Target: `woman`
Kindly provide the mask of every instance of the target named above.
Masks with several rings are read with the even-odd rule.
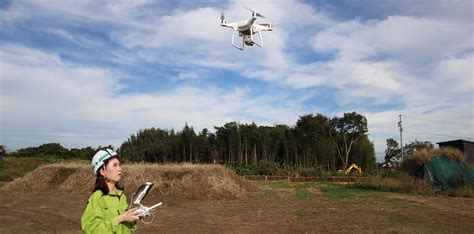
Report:
[[[114,151],[110,149],[105,149],[97,152],[92,159],[92,171],[96,177],[95,187],[93,192],[88,200],[85,210],[81,217],[81,225],[83,230],[87,233],[130,233],[138,228],[136,221],[140,219],[137,215],[138,210],[128,210],[127,199],[122,188],[117,184],[121,180],[122,170],[118,154]]]

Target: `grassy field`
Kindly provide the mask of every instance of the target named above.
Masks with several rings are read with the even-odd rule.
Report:
[[[474,224],[468,220],[474,218],[474,200],[470,198],[451,197],[440,195],[424,195],[409,193],[390,192],[360,189],[350,185],[342,185],[327,183],[273,183],[271,184],[260,184],[267,196],[283,202],[298,203],[297,208],[293,210],[293,214],[304,223],[316,222],[334,225],[333,231],[365,231],[386,232],[441,232],[472,233],[474,229]]]
[[[163,188],[155,188],[145,200],[146,204],[161,201],[165,204],[157,210],[155,220],[152,224],[140,223],[138,233],[157,232],[177,232],[181,233],[210,232],[273,232],[279,233],[286,232],[386,232],[474,233],[474,199],[443,196],[433,196],[354,189],[347,185],[320,183],[256,183],[258,189],[244,196],[233,198],[209,198],[193,199],[159,194],[158,190]],[[1,220],[0,233],[19,232],[80,232],[80,219],[88,194],[61,194],[50,192],[41,194],[29,193],[16,194],[14,199],[6,195],[0,196]],[[17,224],[20,219],[23,225]]]
[[[470,196],[447,196],[432,190],[419,181],[414,181],[402,174],[395,174],[384,178],[375,177],[369,181],[345,185],[319,182],[296,183],[282,182],[260,182],[246,181],[224,166],[209,165],[174,164],[168,165],[130,164],[124,166],[124,178],[123,182],[128,197],[143,181],[151,181],[156,184],[145,200],[145,205],[161,201],[164,205],[157,210],[155,220],[152,224],[140,224],[138,232],[177,232],[181,233],[210,232],[396,232],[474,233],[474,198]],[[94,180],[87,163],[58,163],[44,166],[44,161],[36,159],[28,159],[20,163],[27,162],[32,165],[17,165],[22,169],[17,175],[25,173],[32,168],[37,168],[30,173],[0,187],[0,221],[0,233],[59,232],[80,232],[80,219]],[[19,162],[12,158],[1,162],[8,162],[10,166]]]

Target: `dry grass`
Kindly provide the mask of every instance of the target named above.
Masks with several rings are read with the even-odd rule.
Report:
[[[229,198],[240,197],[256,189],[255,185],[238,177],[234,172],[220,165],[202,165],[180,164],[157,165],[149,164],[132,164],[123,166],[123,170],[124,176],[122,182],[127,191],[135,191],[142,182],[149,181],[154,183],[154,192],[164,196],[174,196],[197,199],[204,198]],[[91,192],[95,179],[90,169],[89,165],[74,163],[59,163],[40,167],[26,175],[7,184],[0,189],[5,191],[22,192],[38,192],[57,191],[75,193],[86,193]]]
[[[464,156],[462,152],[457,149],[449,147],[444,147],[440,149],[428,150],[421,150],[416,152],[412,155],[403,160],[400,165],[400,168],[405,171],[409,174],[413,176],[419,168],[421,166],[428,162],[431,158],[439,156],[443,156],[451,159],[451,160],[455,158],[461,160],[459,161],[464,161]]]

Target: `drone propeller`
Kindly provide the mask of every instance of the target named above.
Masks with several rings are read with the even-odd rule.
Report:
[[[243,8],[248,10],[254,14],[258,17],[264,18],[266,17],[257,12],[247,7],[243,6]]]
[[[220,18],[222,22],[225,18],[224,14],[225,13],[221,12],[221,15]]]

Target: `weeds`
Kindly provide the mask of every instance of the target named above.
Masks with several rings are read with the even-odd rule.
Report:
[[[234,172],[219,165],[173,164],[164,165],[140,164],[122,165],[124,177],[121,182],[127,191],[135,191],[140,184],[146,181],[150,181],[155,184],[153,193],[168,196],[173,196],[196,199],[203,198],[221,198],[226,197],[231,198],[240,197],[251,191],[256,189],[255,185],[238,177]],[[3,186],[1,190],[16,192],[46,192],[54,189],[55,191],[81,193],[88,193],[92,191],[95,179],[90,169],[89,165],[78,163],[58,163],[39,167],[25,176],[9,183]]]
[[[291,184],[287,183],[272,183],[268,184],[268,188],[269,187],[273,189],[278,189],[287,188],[291,187]]]
[[[436,157],[441,155],[451,160],[456,159],[460,161],[464,161],[464,156],[462,152],[457,149],[449,147],[444,147],[444,148],[432,150],[421,150],[416,152],[405,159],[401,162],[400,167],[403,171],[407,172],[410,176],[416,176],[418,172],[420,167],[430,160],[431,158]]]
[[[330,184],[321,184],[321,189],[324,193],[324,197],[331,200],[336,199],[346,199],[354,197],[354,195],[348,188],[346,185]]]
[[[304,189],[300,189],[296,190],[295,199],[298,200],[305,200],[313,197],[314,195],[306,188],[302,188]]]
[[[43,158],[45,157],[2,157],[0,160],[0,182],[5,182],[1,184],[5,184],[7,182],[12,181],[16,178],[21,177],[32,171],[40,166],[55,163],[71,162],[80,163],[91,163],[87,160],[82,160],[76,159],[72,160],[60,159],[49,157]]]
[[[278,163],[266,161],[261,161],[255,164],[241,165],[242,166],[236,165],[228,166],[233,170],[239,175],[267,175],[290,176],[301,176],[306,177],[321,176],[326,173],[319,168],[303,168],[297,169],[290,167],[282,168]]]
[[[463,185],[465,186],[462,186],[449,193],[448,195],[452,196],[463,197],[470,198],[474,198],[474,187],[467,185]]]
[[[414,179],[406,174],[398,172],[393,172],[390,176],[384,177],[374,177],[366,181],[357,182],[349,186],[350,188],[364,190],[368,190],[388,192],[404,193],[427,194],[434,194],[436,191],[426,185],[423,181]]]
[[[0,181],[7,182],[11,181],[16,178],[23,176],[29,172],[37,168],[38,166],[50,163],[53,160],[46,158],[35,158],[37,157],[29,158],[6,157],[0,158]]]
[[[288,183],[284,182],[286,183],[272,183],[268,184],[269,187],[273,189],[290,188],[290,187],[297,188],[306,188],[310,186],[306,183]]]

